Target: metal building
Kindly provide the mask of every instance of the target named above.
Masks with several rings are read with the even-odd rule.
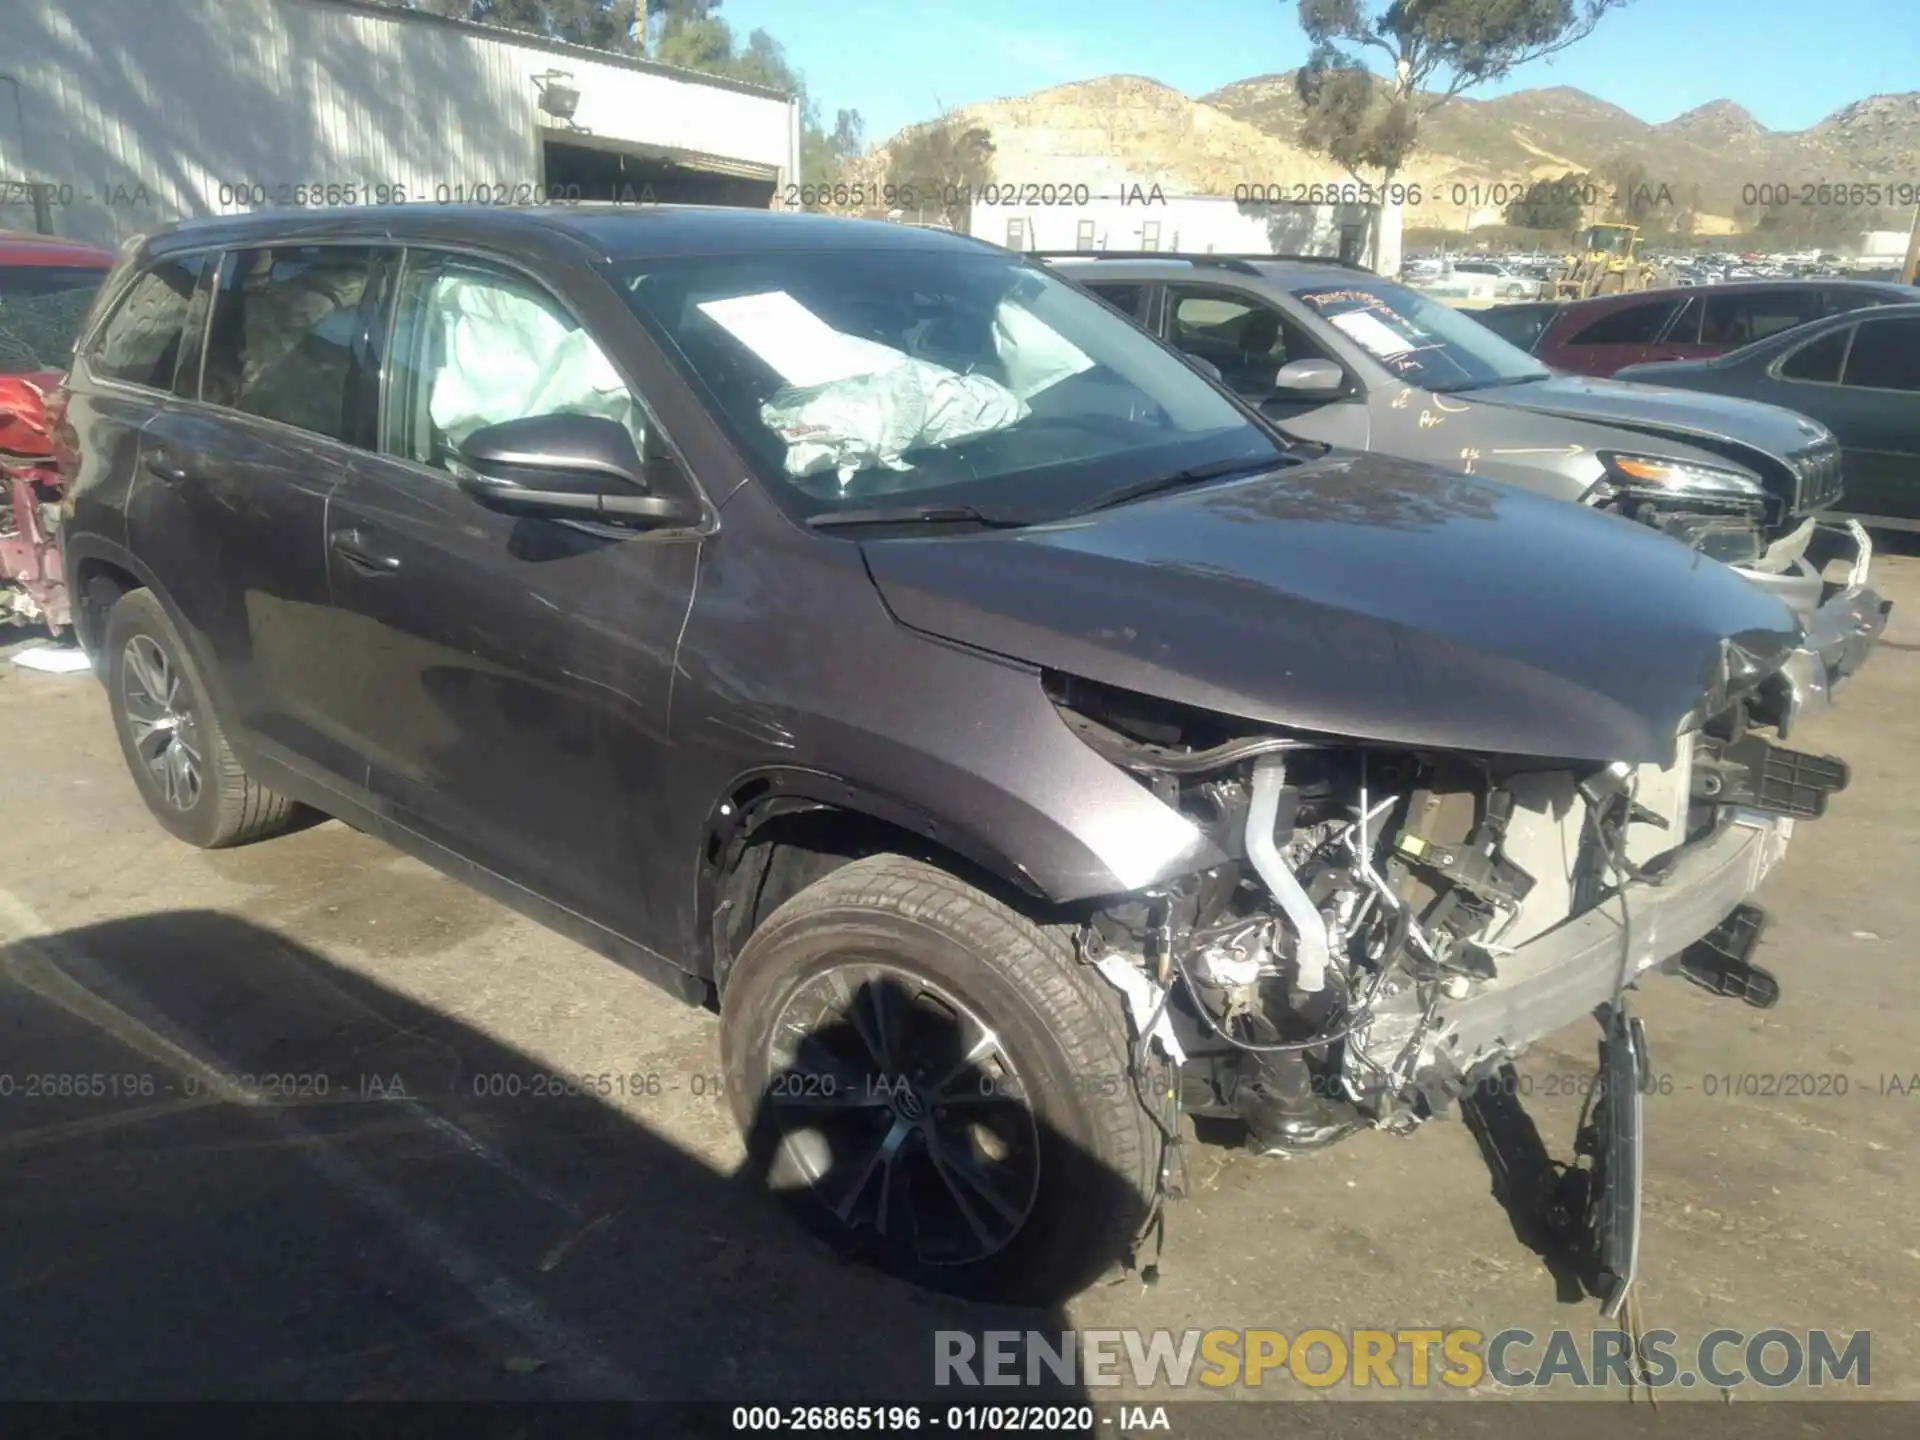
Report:
[[[1015,250],[1098,252],[1108,250],[1318,254],[1359,261],[1368,255],[1376,225],[1376,206],[1244,202],[1228,197],[1163,195],[1155,188],[1143,200],[1140,187],[1119,194],[1063,197],[1061,203],[1026,206],[1024,191],[1039,187],[987,186],[987,197],[971,205],[968,233]]]
[[[622,199],[767,206],[798,173],[799,112],[792,98],[779,92],[527,35],[354,0],[0,0],[0,229],[33,230],[108,244],[179,218],[285,204]]]

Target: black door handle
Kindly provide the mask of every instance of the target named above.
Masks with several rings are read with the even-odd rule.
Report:
[[[396,572],[400,566],[400,558],[376,552],[367,546],[361,532],[355,529],[333,531],[330,535],[330,549],[350,563],[367,572],[379,574]]]
[[[141,458],[143,467],[157,480],[170,485],[182,483],[188,478],[188,471],[166,449],[157,447],[143,452]]]

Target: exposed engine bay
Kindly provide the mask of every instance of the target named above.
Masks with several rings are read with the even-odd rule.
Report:
[[[1050,677],[1058,710],[1084,740],[1201,828],[1229,862],[1105,906],[1081,930],[1081,954],[1127,994],[1141,1043],[1151,1039],[1179,1067],[1178,1103],[1192,1115],[1243,1121],[1256,1147],[1276,1152],[1315,1148],[1363,1128],[1408,1129],[1448,1107],[1538,1039],[1613,1000],[1646,969],[1670,960],[1723,922],[1783,852],[1794,819],[1817,816],[1848,777],[1844,763],[1783,749],[1750,727],[1763,707],[1752,694],[1681,737],[1672,764],[1633,766],[1399,750],[1343,740],[1249,732],[1247,725],[1078,680]]]

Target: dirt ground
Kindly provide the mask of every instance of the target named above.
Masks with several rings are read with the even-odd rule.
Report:
[[[1316,1157],[1276,1160],[1189,1146],[1195,1197],[1173,1210],[1157,1285],[1129,1277],[1087,1291],[1064,1316],[1007,1318],[924,1296],[831,1259],[734,1173],[742,1152],[717,1091],[715,1022],[636,977],[336,822],[231,853],[196,853],[151,824],[123,768],[97,682],[0,666],[0,1176],[0,1272],[11,1320],[0,1331],[0,1392],[12,1397],[578,1397],[870,1401],[926,1390],[934,1329],[1120,1327],[1596,1329],[1596,1303],[1571,1296],[1494,1199],[1488,1167],[1458,1118],[1399,1139],[1369,1134]],[[1758,960],[1782,977],[1784,999],[1764,1013],[1663,977],[1642,988],[1654,1072],[1671,1083],[1650,1096],[1642,1323],[1693,1341],[1713,1328],[1872,1331],[1872,1395],[1920,1399],[1920,1253],[1915,933],[1920,929],[1920,558],[1884,557],[1879,577],[1898,609],[1875,663],[1796,744],[1846,756],[1856,778],[1822,822],[1805,824],[1759,898],[1773,916]],[[1566,1159],[1597,1031],[1583,1023],[1529,1056],[1527,1110],[1553,1156]],[[610,1077],[605,1097],[536,1093],[549,1075]],[[84,1075],[86,1094],[30,1094],[29,1076]],[[1358,1399],[1347,1388],[1310,1392],[1280,1377],[1273,1398]]]

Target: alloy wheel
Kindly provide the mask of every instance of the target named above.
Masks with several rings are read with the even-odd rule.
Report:
[[[850,957],[811,977],[793,992],[771,1028],[765,1094],[785,1155],[817,1198],[851,1229],[869,1228],[885,1244],[905,1247],[923,1265],[962,1265],[982,1260],[1005,1247],[1027,1222],[1037,1195],[1040,1166],[1039,1132],[1027,1088],[998,1036],[972,1009],[941,986],[876,958]]]
[[[182,812],[192,810],[202,794],[203,762],[197,721],[184,695],[182,677],[162,646],[147,635],[134,635],[123,649],[121,669],[121,696],[123,712],[136,753],[167,804]]]

